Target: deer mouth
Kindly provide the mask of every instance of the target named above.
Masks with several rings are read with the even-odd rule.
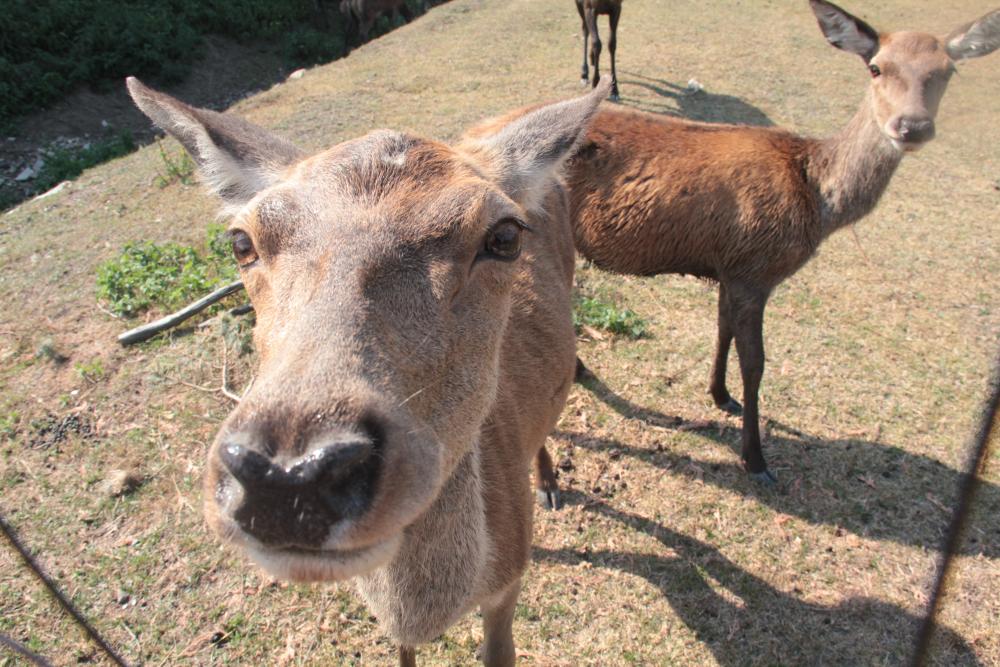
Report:
[[[271,575],[279,579],[298,582],[340,581],[365,574],[386,564],[396,555],[402,540],[402,535],[398,534],[385,540],[364,547],[348,549],[306,549],[297,547],[273,548],[259,544],[246,544],[245,548],[251,559]]]

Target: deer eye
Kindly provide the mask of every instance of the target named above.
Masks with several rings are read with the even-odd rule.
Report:
[[[478,258],[485,258],[498,259],[504,261],[512,261],[519,256],[521,248],[521,234],[523,230],[528,228],[523,222],[514,218],[505,218],[494,224],[489,231],[486,237],[483,249]]]
[[[881,75],[881,71],[877,64],[869,64],[868,68],[872,78],[876,78]]]
[[[258,258],[254,245],[248,234],[241,230],[235,230],[231,232],[232,247],[233,255],[240,267],[247,267],[253,264]]]

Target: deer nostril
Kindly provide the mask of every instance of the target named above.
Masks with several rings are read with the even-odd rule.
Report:
[[[341,443],[316,449],[301,458],[287,470],[288,483],[293,486],[308,486],[318,483],[329,485],[335,484],[344,478],[358,465],[373,455],[373,445],[368,442],[356,442],[352,443]]]
[[[280,478],[284,476],[284,471],[265,456],[251,449],[235,444],[230,444],[222,447],[220,453],[220,459],[232,475],[245,487],[252,487],[280,483]]]

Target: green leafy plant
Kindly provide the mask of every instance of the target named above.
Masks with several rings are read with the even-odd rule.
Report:
[[[607,331],[613,334],[635,339],[643,338],[648,335],[648,325],[637,313],[628,309],[618,309],[612,304],[591,297],[581,296],[576,299],[573,316],[574,325],[579,333],[583,325]]]
[[[157,145],[160,157],[164,167],[164,172],[157,171],[156,184],[161,188],[166,187],[172,183],[179,182],[184,185],[191,185],[194,181],[195,164],[186,151],[181,151],[179,158],[167,152],[162,141],[158,140]]]
[[[91,383],[97,382],[103,378],[105,373],[103,362],[99,357],[96,357],[88,362],[79,362],[75,364],[74,368],[80,378]]]
[[[80,149],[58,149],[50,150],[44,161],[44,165],[34,181],[36,191],[45,191],[63,181],[77,177],[86,169],[109,160],[129,153],[135,150],[136,146],[130,133],[122,132],[110,138]]]
[[[173,243],[133,242],[126,245],[119,256],[102,264],[98,269],[97,282],[98,298],[106,302],[111,311],[118,315],[132,316],[151,307],[170,309],[178,307],[203,295],[222,283],[235,279],[237,272],[224,239],[224,228],[220,225],[210,225],[206,251],[203,255],[191,247]]]

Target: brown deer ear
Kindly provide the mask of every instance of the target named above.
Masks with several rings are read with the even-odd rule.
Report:
[[[875,55],[879,48],[879,39],[877,31],[864,21],[854,16],[827,0],[810,0],[810,6],[818,21],[821,30],[830,44],[842,50],[860,55],[868,64]]]
[[[997,9],[970,23],[962,26],[951,32],[944,40],[946,50],[949,56],[956,62],[961,60],[983,56],[988,54],[1000,47],[1000,9]]]
[[[558,173],[563,163],[584,133],[602,100],[606,98],[610,90],[610,80],[605,80],[588,95],[540,107],[511,121],[490,134],[477,134],[466,139],[460,147],[481,163],[493,179],[507,195],[529,210],[537,210],[553,176]]]
[[[133,77],[128,77],[126,82],[129,92],[137,106],[158,126],[177,139],[192,156],[206,185],[230,206],[239,206],[246,203],[258,192],[274,183],[281,169],[301,159],[304,155],[297,147],[259,127],[233,115],[192,107],[172,97],[149,88]]]

